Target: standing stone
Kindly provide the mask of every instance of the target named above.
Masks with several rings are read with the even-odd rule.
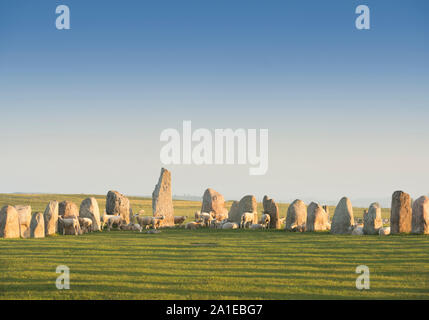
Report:
[[[110,215],[120,215],[122,220],[126,222],[126,225],[130,223],[129,211],[130,205],[129,199],[122,194],[116,191],[110,191],[107,193],[106,204],[106,213]]]
[[[70,201],[64,201],[59,203],[59,208],[58,213],[61,217],[66,219],[69,218],[75,218],[77,219],[79,215],[79,210],[76,204]],[[63,230],[62,225],[61,223],[58,223],[58,233],[63,234]],[[67,229],[65,234],[69,234]]]
[[[290,231],[294,231],[298,229],[302,229],[305,228],[307,220],[307,209],[305,204],[302,200],[296,199],[296,200],[292,202],[288,208],[286,217],[286,221],[285,230]]]
[[[33,216],[32,215],[30,228],[31,238],[44,238],[45,236],[45,229],[44,216],[41,212],[37,212]]]
[[[174,226],[174,211],[172,198],[171,179],[171,173],[162,167],[160,176],[157,184],[152,194],[152,204],[153,216],[156,217],[164,216],[164,218],[161,222],[161,226]]]
[[[93,196],[82,201],[81,206],[80,204],[79,216],[83,218],[88,218],[92,220],[92,224],[91,229],[93,231],[100,231],[101,229],[100,215],[99,208],[97,201]]]
[[[419,234],[429,234],[429,198],[426,196],[422,196],[413,202],[412,211],[412,233]]]
[[[20,237],[23,238],[30,238],[30,234],[31,214],[31,206],[17,205],[15,208],[18,214],[19,225],[20,231]]]
[[[3,207],[0,211],[0,238],[19,238],[20,236],[19,220],[17,210],[12,206],[8,206],[8,205]]]
[[[258,222],[257,207],[257,203],[256,198],[252,195],[246,195],[237,203],[239,204],[233,204],[229,213],[228,214],[228,219],[230,222],[234,222],[240,225],[241,221],[241,217],[243,213],[248,212],[250,212],[254,214],[252,223],[257,224]]]
[[[225,207],[225,202],[224,198],[221,194],[210,188],[208,188],[204,193],[203,198],[201,212],[211,213],[216,220],[220,221],[228,217],[228,211]]]
[[[395,191],[392,196],[391,211],[390,222],[391,220],[391,234],[404,233],[408,233],[412,231],[412,217],[411,200],[410,195],[402,191]]]
[[[372,203],[369,208],[368,211],[364,212],[364,219],[363,217],[364,223],[363,230],[364,234],[369,235],[374,235],[379,234],[379,229],[383,227],[383,224],[381,214],[381,208],[379,204],[377,203]]]
[[[352,205],[350,201],[347,197],[343,197],[340,201],[335,209],[334,214],[332,221],[331,228],[331,233],[336,234],[349,234],[352,230],[352,226],[354,226],[354,221],[353,210]]]
[[[310,232],[319,231],[324,231],[329,230],[329,224],[328,215],[324,208],[320,204],[313,202],[311,202],[309,206],[307,208],[307,214],[306,231]]]
[[[57,201],[50,201],[47,206],[44,212],[45,232],[45,236],[50,236],[56,234],[58,231],[58,219],[59,205]]]
[[[264,213],[270,215],[270,228],[275,229],[280,229],[281,227],[281,223],[279,217],[279,211],[278,206],[273,200],[269,198],[265,195],[263,199],[263,205]]]

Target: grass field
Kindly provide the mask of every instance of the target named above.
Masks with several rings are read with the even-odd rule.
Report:
[[[336,236],[325,233],[290,233],[279,230],[264,231],[238,230],[198,230],[168,229],[159,234],[149,234],[118,231],[92,233],[80,236],[57,236],[41,239],[0,239],[0,299],[242,299],[346,299],[350,298],[377,299],[429,299],[429,236],[405,235],[383,237],[375,236]],[[34,211],[43,211],[48,200],[74,200],[78,205],[85,195],[0,195],[0,204],[31,204]],[[360,291],[355,288],[356,267],[362,264],[370,268],[370,290]],[[71,271],[70,290],[57,290],[54,283],[58,275],[55,271],[58,265],[67,265]],[[199,209],[200,202],[174,201],[176,214],[190,214]],[[150,215],[150,199],[130,198],[134,211],[144,208]],[[102,209],[104,204],[104,197],[96,196]],[[281,205],[281,212],[284,217],[286,205]]]

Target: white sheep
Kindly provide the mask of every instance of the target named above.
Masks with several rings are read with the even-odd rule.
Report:
[[[251,224],[250,227],[250,229],[265,229],[266,227],[265,225],[259,224]]]
[[[203,224],[205,225],[203,226],[209,227],[211,223],[214,219],[209,213],[203,213],[201,216]]]
[[[193,222],[188,222],[185,226],[186,229],[191,229],[191,230],[195,229],[200,228],[203,226],[203,222],[199,222],[191,221]]]
[[[269,214],[262,214],[259,224],[263,225],[265,228],[269,228],[270,224],[270,220],[271,218]]]
[[[391,230],[391,228],[389,227],[383,227],[379,229],[379,235],[386,236],[390,234]]]
[[[151,225],[154,229],[160,228],[159,227],[160,225],[162,220],[164,219],[164,216],[159,217],[147,216],[139,216],[138,214],[134,215],[138,223],[142,228],[149,229]]]
[[[199,221],[201,218],[201,212],[200,211],[196,211],[194,215],[195,217],[195,221]]]
[[[74,217],[72,218],[64,218],[61,216],[59,216],[58,219],[62,226],[62,234],[65,235],[65,232],[67,228],[71,228],[74,230],[74,234],[77,235],[81,232],[79,223],[78,219]]]
[[[107,226],[108,231],[110,231],[110,228],[115,224],[119,227],[121,223],[122,219],[123,218],[119,215],[112,215],[104,214],[102,218],[102,226],[103,228],[106,224]]]
[[[80,227],[83,233],[87,233],[91,231],[92,223],[93,223],[91,219],[87,218],[78,217],[78,222],[79,220]]]
[[[227,222],[222,225],[222,229],[238,229],[239,227],[240,226],[236,223],[232,222]]]
[[[122,230],[131,231],[137,231],[142,232],[142,227],[138,224],[133,223],[125,224],[124,223],[120,225],[120,229]]]
[[[243,228],[245,228],[249,226],[253,223],[254,217],[254,213],[252,212],[246,212],[242,214],[241,219],[240,227]]]
[[[175,216],[174,219],[174,224],[178,224],[179,225],[183,224],[187,217],[188,216]]]

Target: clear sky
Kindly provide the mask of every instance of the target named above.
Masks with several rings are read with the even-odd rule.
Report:
[[[113,188],[130,195],[151,195],[160,171],[160,132],[167,128],[181,129],[183,120],[191,120],[194,128],[269,128],[269,169],[265,176],[248,176],[248,166],[205,166],[183,165],[166,166],[172,171],[174,194],[202,195],[205,188],[212,187],[229,199],[237,199],[247,194],[254,194],[259,200],[265,193],[278,200],[311,199],[334,203],[345,194],[352,199],[384,200],[399,188],[415,197],[429,193],[429,2],[425,0],[328,1],[176,0],[155,1],[7,0],[0,3],[0,192],[106,193]],[[60,4],[69,5],[71,13],[71,30],[55,29],[55,7]],[[371,9],[371,30],[355,29],[355,8],[362,3]]]

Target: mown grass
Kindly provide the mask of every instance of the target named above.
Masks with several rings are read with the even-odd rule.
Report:
[[[261,231],[247,230],[204,230],[166,229],[159,234],[149,234],[118,231],[92,233],[79,236],[57,236],[41,239],[0,239],[0,299],[319,299],[429,299],[429,236],[405,235],[383,237],[375,236],[337,236],[326,233],[291,233],[280,230]],[[54,284],[58,275],[55,271],[58,265],[67,265],[71,272],[71,290],[57,290]],[[356,290],[356,267],[362,264],[370,268],[370,290]],[[185,212],[199,208],[199,203],[175,202],[176,211]],[[46,198],[39,202],[30,197],[28,203],[18,199],[22,204],[31,203],[34,211],[44,209]],[[150,214],[150,199],[132,199],[133,209],[149,205]],[[69,196],[60,195],[57,200],[79,200],[82,195]],[[50,199],[56,198],[52,196],[45,196]]]

